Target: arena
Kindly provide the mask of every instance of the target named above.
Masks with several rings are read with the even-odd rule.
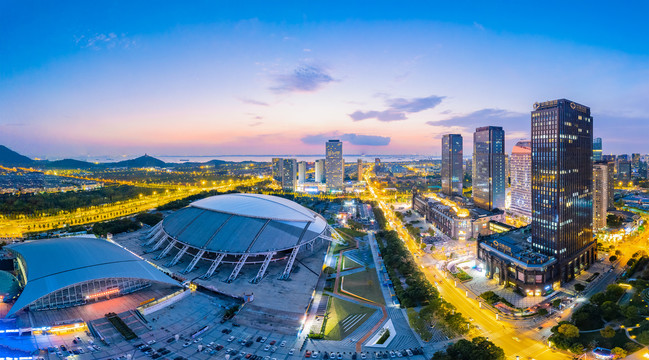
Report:
[[[244,266],[259,266],[256,276],[248,280],[252,283],[257,283],[262,280],[270,263],[286,260],[284,271],[279,275],[279,279],[288,279],[297,256],[301,249],[312,248],[316,239],[331,239],[325,233],[328,227],[326,220],[320,215],[289,200],[273,196],[254,194],[230,194],[211,197],[197,201],[165,218],[148,232],[145,246],[151,246],[146,252],[162,251],[155,256],[156,261],[170,256],[170,260],[164,264],[168,267],[173,267],[185,256],[192,258],[179,273],[186,274],[192,272],[201,261],[208,264],[207,269],[200,277],[208,280],[222,264],[234,264],[233,270],[224,281],[231,283],[237,278]]]
[[[38,240],[8,245],[7,248],[16,258],[15,262],[17,278],[22,288],[22,292],[5,316],[14,317],[26,308],[33,311],[42,310],[55,310],[84,305],[125,295],[147,288],[154,284],[160,284],[164,286],[179,287],[178,283],[139,257],[111,242],[93,237],[71,237],[65,238]]]

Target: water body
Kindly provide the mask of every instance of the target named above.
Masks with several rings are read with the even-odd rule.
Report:
[[[325,155],[294,155],[287,154],[283,155],[220,155],[198,156],[168,155],[150,155],[156,158],[169,163],[198,162],[200,163],[212,160],[219,160],[231,162],[244,162],[248,161],[261,162],[271,162],[273,158],[294,158],[300,161],[314,162],[319,159],[324,159]],[[439,160],[440,156],[410,155],[343,155],[345,162],[350,163],[356,162],[360,158],[367,162],[374,162],[376,158],[380,158],[382,162],[396,162],[426,160]],[[102,156],[98,157],[79,158],[79,160],[94,162],[115,162],[129,159],[133,157],[115,157]]]

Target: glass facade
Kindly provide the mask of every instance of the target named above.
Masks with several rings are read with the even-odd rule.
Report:
[[[342,191],[343,189],[344,168],[343,157],[343,143],[338,140],[329,140],[326,144],[326,154],[325,173],[327,190]]]
[[[464,174],[463,169],[463,140],[461,134],[448,134],[443,136],[442,143],[442,154],[441,177],[442,193],[446,194],[450,196],[455,194],[462,195],[463,189],[463,178]]]
[[[89,302],[104,300],[131,293],[145,288],[151,285],[148,281],[142,279],[128,278],[105,278],[84,282],[60,289],[45,296],[40,298],[29,305],[29,310],[40,310],[57,309],[75,306],[83,305]]]
[[[538,252],[557,258],[563,265],[562,272],[564,280],[573,278],[574,274],[593,261],[594,251],[590,251],[594,243],[592,231],[592,214],[593,202],[591,190],[593,185],[592,155],[593,139],[592,135],[593,123],[589,108],[565,99],[537,103],[531,114],[532,134],[532,244]],[[588,259],[582,257],[588,250]]]
[[[485,127],[477,128],[474,134],[473,161],[472,171],[473,173],[472,186],[473,200],[476,206],[486,210],[501,209],[505,209],[505,190],[506,186],[505,169],[505,155],[504,151],[505,143],[505,134],[502,127],[489,126]]]
[[[598,162],[602,160],[602,139],[600,138],[595,138],[593,142],[593,160],[594,162]]]

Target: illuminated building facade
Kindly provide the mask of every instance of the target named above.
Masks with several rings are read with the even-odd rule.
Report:
[[[596,258],[596,242],[593,238],[593,200],[592,195],[593,181],[592,156],[593,134],[593,120],[590,114],[590,108],[565,99],[536,103],[531,114],[532,122],[532,207],[531,243],[535,250],[543,254],[557,258],[559,265],[552,277],[565,282],[574,279],[575,275],[592,264]]]
[[[600,138],[594,138],[593,143],[593,162],[597,162],[602,161],[602,139]]]
[[[276,181],[277,181],[281,183],[282,179],[282,173],[283,165],[282,160],[284,159],[278,158],[272,158],[272,178]]]
[[[505,209],[506,186],[505,171],[505,155],[504,151],[505,143],[505,134],[502,127],[490,126],[477,128],[474,134],[472,191],[474,204],[479,207],[486,210],[501,209]]]
[[[455,195],[462,195],[463,191],[463,140],[461,134],[445,134],[442,139],[442,152],[441,179],[442,193],[450,196]]]
[[[639,173],[641,166],[641,154],[637,153],[633,153],[631,156],[632,174],[636,175]]]
[[[613,187],[614,183],[613,174],[613,164],[605,162],[597,162],[593,164],[593,230],[596,231],[606,227],[607,221],[607,209],[613,205]]]
[[[327,190],[330,191],[342,191],[343,189],[344,170],[343,155],[343,143],[339,140],[329,140],[326,144],[326,161],[325,166]]]
[[[565,99],[536,103],[531,114],[531,174],[532,224],[526,227],[478,238],[477,257],[484,264],[487,278],[498,278],[500,284],[518,287],[527,296],[547,295],[595,262],[597,253],[596,241],[593,237],[593,193],[592,136],[593,122],[589,108]]]
[[[511,199],[510,212],[523,216],[527,218],[531,218],[532,205],[531,196],[531,163],[532,159],[531,150],[531,140],[523,140],[518,142],[513,148],[510,158],[511,178]]]
[[[504,212],[500,210],[489,211],[475,207],[460,206],[452,200],[444,198],[428,197],[419,194],[413,190],[412,208],[426,218],[426,221],[432,224],[446,235],[452,239],[461,241],[476,238],[480,235],[487,235],[492,232],[489,226],[490,221],[505,222],[505,217]]]

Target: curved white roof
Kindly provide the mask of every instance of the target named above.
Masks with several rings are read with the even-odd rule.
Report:
[[[292,201],[280,197],[258,194],[237,193],[233,194],[227,194],[210,197],[194,202],[190,206],[208,210],[248,217],[290,221],[313,221],[316,214],[308,209]]]
[[[316,213],[292,201],[274,196],[253,194],[226,194],[203,199],[175,212],[163,220],[163,229],[168,235],[182,243],[211,252],[220,252],[236,254],[251,253],[263,253],[290,249],[298,245],[312,241],[321,235],[327,227],[326,219]]]
[[[23,258],[27,282],[21,294],[6,316],[10,316],[42,297],[60,289],[79,283],[104,278],[128,278],[143,279],[155,282],[178,285],[177,282],[139,257],[113,243],[103,239],[87,237],[71,237],[67,238],[46,239],[7,245],[8,249]]]

